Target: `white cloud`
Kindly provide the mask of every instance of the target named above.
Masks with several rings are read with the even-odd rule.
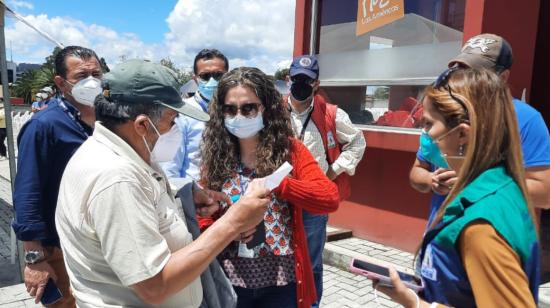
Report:
[[[87,24],[82,21],[68,17],[50,16],[43,14],[28,15],[23,16],[32,24],[65,45],[80,45],[94,49],[100,57],[104,57],[109,65],[119,62],[121,58],[144,58],[157,61],[164,57],[169,57],[180,67],[191,68],[196,54],[201,48],[216,48],[223,52],[230,60],[230,67],[245,66],[256,66],[268,73],[274,73],[282,63],[290,60],[292,56],[295,0],[180,0],[166,19],[169,29],[168,33],[159,33],[158,43],[153,44],[145,43],[134,33],[122,33],[103,25]],[[55,46],[24,24],[15,20],[6,26],[6,41],[11,43],[16,61],[42,63],[45,57],[49,56]],[[11,4],[26,5],[21,0],[11,0]]]
[[[13,9],[18,9],[23,8],[27,9],[32,10],[34,9],[34,5],[31,3],[26,1],[16,0],[10,0],[6,2],[8,6],[9,7]]]
[[[277,68],[277,63],[292,58],[295,0],[179,0],[167,20],[170,31],[166,35],[166,44],[171,58],[179,62],[191,63],[197,51],[203,48],[216,48],[223,52],[230,60],[230,66],[235,67],[245,65],[259,67],[267,73],[273,73]]]
[[[154,44],[146,44],[133,33],[120,33],[108,27],[94,24],[89,25],[81,21],[65,17],[50,17],[42,13],[41,15],[26,15],[25,19],[66,46],[77,45],[94,49],[100,57],[104,57],[110,65],[120,61],[121,57],[132,58],[136,57],[157,60],[165,54],[159,46]],[[11,42],[14,54],[20,62],[24,61],[42,63],[45,57],[49,56],[55,46],[29,27],[21,22],[15,22],[6,28],[6,41]]]

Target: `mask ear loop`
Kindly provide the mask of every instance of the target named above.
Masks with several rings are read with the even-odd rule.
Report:
[[[142,136],[142,140],[143,140],[146,147],[149,153],[151,154],[152,152],[151,148],[145,138],[145,136]],[[147,119],[155,131],[158,135],[160,137],[161,135],[158,130],[149,117],[147,117]]]

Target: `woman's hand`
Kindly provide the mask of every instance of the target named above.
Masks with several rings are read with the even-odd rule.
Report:
[[[431,185],[432,191],[440,195],[447,195],[455,184],[457,180],[457,176],[454,170],[439,168],[433,172],[432,180]]]
[[[228,205],[230,205],[231,201],[227,195],[221,192],[218,192],[206,189],[202,189],[197,186],[193,188],[193,199],[196,206],[196,211],[199,216],[207,218],[211,216],[220,210],[220,202],[224,202]]]
[[[392,267],[390,267],[389,270],[391,282],[394,287],[388,287],[379,285],[379,281],[377,279],[373,279],[373,288],[389,296],[393,301],[398,303],[402,305],[407,308],[425,307],[429,307],[428,303],[421,300],[415,295],[413,291],[405,286],[401,280],[396,270]]]

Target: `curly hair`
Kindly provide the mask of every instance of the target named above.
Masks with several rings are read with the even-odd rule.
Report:
[[[210,119],[206,124],[201,147],[202,160],[201,175],[201,182],[210,189],[220,190],[225,181],[234,176],[240,161],[240,150],[238,138],[228,132],[224,124],[224,116],[222,109],[228,91],[238,86],[246,87],[253,91],[260,100],[264,108],[262,115],[264,127],[259,133],[259,140],[256,150],[257,162],[255,171],[258,177],[262,177],[271,173],[289,159],[292,131],[289,112],[284,103],[281,96],[274,86],[273,80],[257,68],[241,67],[232,70],[223,76],[219,83],[217,91],[209,107]]]

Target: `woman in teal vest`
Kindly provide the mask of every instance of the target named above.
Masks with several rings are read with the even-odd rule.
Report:
[[[533,209],[528,202],[518,130],[511,94],[503,81],[492,72],[469,69],[449,69],[441,75],[433,85],[427,87],[423,101],[424,113],[424,128],[420,139],[422,154],[456,171],[459,177],[424,237],[417,259],[417,273],[421,276],[424,287],[421,298],[403,285],[395,271],[390,271],[394,289],[374,284],[377,289],[387,294],[395,301],[407,307],[536,307],[538,301],[539,269],[539,246]]]

